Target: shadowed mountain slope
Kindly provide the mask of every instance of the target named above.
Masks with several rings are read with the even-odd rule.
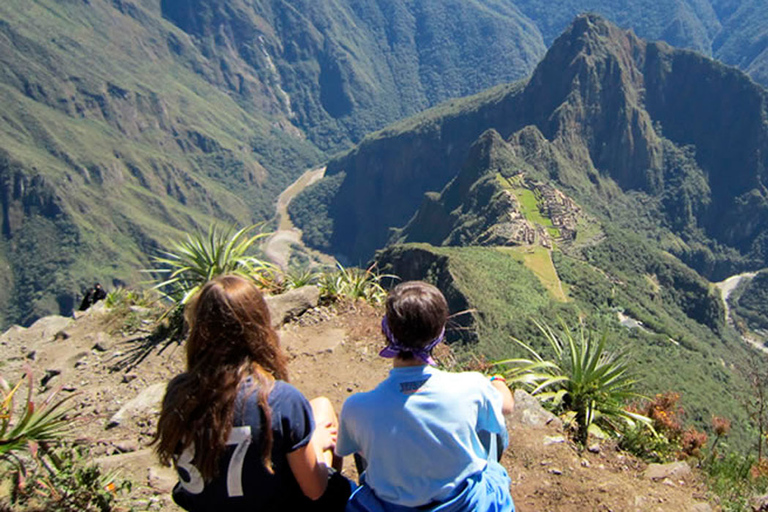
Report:
[[[328,209],[334,230],[327,236],[333,251],[354,261],[365,260],[388,241],[390,228],[404,226],[417,209],[425,192],[441,190],[459,171],[473,144],[486,129],[494,129],[511,147],[506,151],[528,164],[540,179],[553,179],[582,206],[625,227],[643,231],[707,276],[720,277],[735,269],[764,266],[768,252],[768,206],[766,187],[768,160],[767,93],[742,73],[689,51],[674,50],[665,44],[646,42],[596,16],[580,16],[554,44],[527,82],[501,87],[465,100],[450,103],[370,136],[353,151],[329,163],[328,175],[344,175]]]

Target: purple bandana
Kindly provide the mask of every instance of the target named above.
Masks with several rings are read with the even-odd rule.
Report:
[[[386,358],[392,358],[396,357],[402,352],[409,352],[424,362],[430,365],[437,365],[431,356],[431,352],[434,347],[444,340],[445,328],[443,328],[439,336],[432,341],[426,346],[420,349],[415,349],[401,345],[391,331],[388,324],[386,314],[382,320],[381,324],[382,330],[388,341],[388,345],[378,353],[379,355]]]

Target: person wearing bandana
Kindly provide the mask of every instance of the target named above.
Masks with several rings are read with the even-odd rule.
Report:
[[[394,361],[389,376],[373,390],[352,395],[344,403],[340,417],[336,454],[340,456],[355,454],[365,459],[367,466],[360,478],[360,485],[352,494],[346,508],[347,512],[374,512],[415,510],[440,512],[465,511],[515,511],[510,491],[510,480],[505,470],[498,462],[498,452],[488,447],[487,439],[499,439],[505,446],[507,435],[504,416],[511,413],[514,406],[513,397],[502,376],[487,377],[475,372],[456,373],[437,370],[431,349],[443,341],[448,314],[446,299],[436,287],[423,282],[413,281],[400,284],[391,291],[386,301],[386,314],[382,320],[382,332],[388,344],[379,354]]]

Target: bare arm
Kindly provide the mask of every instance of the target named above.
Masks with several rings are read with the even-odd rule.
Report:
[[[324,493],[327,487],[328,473],[328,467],[325,463],[318,461],[317,451],[311,439],[308,444],[294,451],[287,454],[287,459],[290,467],[303,493],[309,498],[313,500],[319,499]]]
[[[338,421],[332,405],[326,397],[319,397],[310,401],[312,408],[316,426],[308,444],[299,449],[287,454],[288,463],[303,493],[312,500],[317,500],[323,495],[327,487],[329,467],[334,466],[337,470],[341,469],[341,457],[336,461],[332,453],[336,446],[338,431]]]
[[[500,379],[495,380],[491,381],[491,385],[501,394],[502,398],[502,412],[505,416],[509,415],[513,412],[514,408],[514,398],[510,390],[505,381]]]

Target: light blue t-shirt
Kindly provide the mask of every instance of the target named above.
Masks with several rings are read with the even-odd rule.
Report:
[[[342,407],[336,453],[345,456],[357,452],[367,459],[366,482],[380,499],[400,505],[412,507],[450,498],[468,477],[486,468],[487,454],[478,436],[478,431],[484,430],[494,434],[506,434],[501,396],[483,375],[474,372],[456,373],[444,372],[428,366],[392,368],[388,378],[371,391],[350,396]]]

